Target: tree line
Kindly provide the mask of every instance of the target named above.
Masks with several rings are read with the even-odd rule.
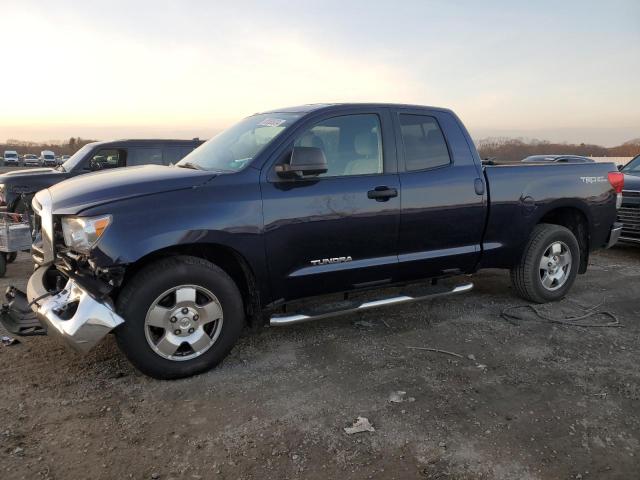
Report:
[[[88,143],[94,142],[97,140],[88,139],[84,139],[80,137],[71,137],[67,140],[63,141],[52,140],[44,142],[25,141],[14,139],[9,139],[4,143],[0,143],[0,152],[7,150],[16,150],[20,155],[29,154],[39,155],[42,150],[51,150],[57,155],[71,155]]]
[[[498,137],[476,140],[476,146],[482,158],[494,158],[499,161],[519,161],[530,155],[567,154],[602,157],[633,157],[640,154],[640,138],[634,139],[614,147],[605,147],[593,144],[585,144],[553,143],[543,140],[527,140],[520,138]],[[88,143],[96,141],[79,137],[71,137],[65,141],[57,141],[37,142],[8,139],[4,144],[0,144],[0,151],[15,150],[20,154],[38,154],[43,150],[51,150],[60,155],[71,155]]]
[[[640,138],[629,141],[614,147],[604,147],[599,145],[587,144],[552,143],[544,140],[527,140],[519,138],[497,137],[492,137],[479,140],[475,142],[481,158],[493,158],[499,161],[519,161],[530,155],[548,155],[552,154],[565,155],[571,154],[573,155],[603,157],[633,157],[640,154]]]

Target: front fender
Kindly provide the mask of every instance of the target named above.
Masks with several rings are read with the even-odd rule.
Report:
[[[262,204],[257,171],[249,169],[237,174],[219,176],[204,186],[149,195],[110,203],[84,211],[82,216],[90,216],[108,214],[112,215],[112,223],[91,253],[91,258],[95,266],[105,268],[136,263],[141,259],[161,250],[186,245],[221,245],[237,252],[247,261],[259,281],[266,281],[266,260],[262,233],[263,229]]]

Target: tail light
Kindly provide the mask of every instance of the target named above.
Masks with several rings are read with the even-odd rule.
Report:
[[[622,204],[622,193],[624,186],[624,174],[620,172],[608,172],[608,178],[609,182],[616,193],[616,208],[620,208]]]
[[[617,194],[622,192],[624,185],[624,174],[620,172],[608,172],[608,179],[611,185]]]

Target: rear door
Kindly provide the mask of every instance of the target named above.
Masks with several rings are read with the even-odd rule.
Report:
[[[163,151],[163,164],[168,166],[169,165],[175,164],[195,149],[195,145],[184,144],[186,145],[165,145]]]
[[[448,111],[416,109],[399,109],[393,114],[400,158],[399,176],[402,190],[401,215],[398,250],[399,254],[399,271],[403,279],[413,279],[473,270],[479,258],[481,239],[485,221],[485,187],[482,173],[474,161],[469,144],[456,118]]]
[[[388,110],[373,108],[348,110],[316,117],[300,127],[294,136],[275,156],[275,160],[263,173],[262,187],[266,253],[274,298],[285,300],[391,282],[395,275],[397,263],[396,247],[400,208],[399,184],[392,124]],[[274,171],[275,165],[288,162],[293,145],[322,148],[328,163],[328,172],[310,179],[294,180],[279,178]]]

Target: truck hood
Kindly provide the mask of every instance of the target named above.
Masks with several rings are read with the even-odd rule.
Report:
[[[11,179],[34,176],[40,176],[59,175],[63,173],[52,168],[30,168],[28,169],[24,169],[13,171],[7,172],[0,175],[0,183],[2,183],[2,180],[6,178]]]
[[[216,172],[189,169],[185,168],[150,165],[145,166],[121,168],[78,176],[50,187],[49,191],[51,195],[53,213],[67,215],[77,214],[86,209],[107,203],[148,195],[200,186],[216,176]]]

